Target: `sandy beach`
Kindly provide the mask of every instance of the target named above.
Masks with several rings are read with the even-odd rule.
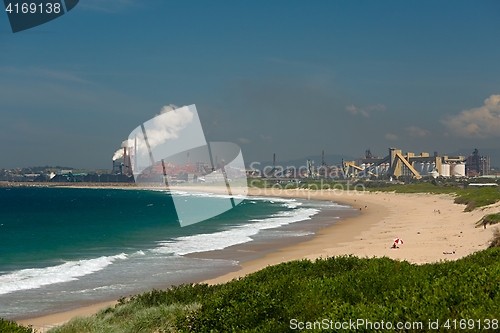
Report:
[[[463,211],[466,206],[453,204],[453,197],[448,195],[408,194],[345,191],[341,193],[333,191],[279,190],[250,189],[249,195],[271,196],[331,201],[349,205],[357,209],[361,209],[361,213],[358,217],[341,220],[331,227],[322,230],[311,240],[273,252],[261,258],[242,263],[240,270],[204,282],[212,284],[221,283],[243,276],[274,264],[299,259],[313,259],[342,255],[354,255],[360,257],[387,257],[397,260],[404,260],[417,264],[436,262],[443,260],[455,260],[480,250],[487,248],[492,237],[494,227],[476,228],[475,223],[485,215],[500,210],[500,203],[467,213]],[[63,323],[75,316],[83,316],[92,314],[101,309],[112,305],[116,302],[105,302],[71,311],[18,321],[23,324],[30,324],[37,328],[46,328]],[[405,242],[396,249],[390,248],[396,236]]]

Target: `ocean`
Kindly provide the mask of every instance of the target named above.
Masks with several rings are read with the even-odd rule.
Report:
[[[0,317],[11,319],[36,316],[70,309],[127,296],[148,290],[204,280],[238,269],[238,262],[258,257],[279,247],[311,237],[315,231],[332,224],[352,208],[330,202],[281,198],[249,197],[233,209],[203,222],[184,227],[180,226],[169,191],[157,190],[28,187],[30,188],[0,188]],[[190,196],[199,201],[196,209],[203,209],[203,205],[214,205],[227,197],[176,191],[177,195]]]

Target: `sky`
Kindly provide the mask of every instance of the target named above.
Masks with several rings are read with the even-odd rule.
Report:
[[[207,141],[233,142],[240,146],[246,163],[271,160],[274,152],[280,162],[322,152],[362,157],[369,147],[375,156],[387,156],[389,146],[413,152],[450,153],[465,148],[500,149],[500,1],[302,1],[288,0],[216,1],[114,0],[82,0],[73,10],[55,20],[22,32],[12,33],[6,13],[0,13],[0,168],[57,165],[79,168],[111,168],[112,155],[133,129],[158,114],[165,105],[196,105]]]

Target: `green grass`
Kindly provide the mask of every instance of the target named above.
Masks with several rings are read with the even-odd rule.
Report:
[[[500,199],[500,192],[497,187],[465,188],[460,188],[456,186],[438,186],[428,183],[418,183],[420,184],[398,185],[385,187],[367,188],[367,190],[374,191],[405,193],[419,193],[442,194],[449,194],[455,196],[454,202],[458,204],[466,204],[465,211],[471,211],[477,208],[489,205],[498,202]]]
[[[429,183],[424,183],[392,185],[385,182],[377,182],[351,183],[335,181],[325,181],[303,179],[300,184],[292,183],[287,183],[285,179],[281,184],[267,179],[253,178],[248,180],[248,186],[256,188],[271,188],[274,186],[278,189],[284,189],[307,188],[315,190],[324,189],[329,189],[360,190],[402,193],[418,193],[441,194],[448,194],[455,197],[454,202],[457,204],[461,204],[465,205],[464,211],[471,211],[477,208],[489,205],[500,201],[500,192],[497,187],[465,188],[461,188],[457,186],[460,183],[447,183],[436,185]]]
[[[476,223],[477,226],[481,226],[482,225],[485,223],[488,225],[492,225],[496,224],[500,222],[500,211],[499,213],[495,213],[486,215],[480,220]]]
[[[362,259],[350,256],[334,257],[313,262],[306,260],[284,263],[261,270],[246,277],[221,285],[210,286],[203,284],[179,286],[165,291],[154,290],[122,301],[115,307],[97,314],[75,328],[71,322],[51,332],[63,333],[76,332],[192,332],[289,332],[291,319],[314,322],[325,318],[334,322],[360,318],[372,321],[398,322],[415,321],[424,323],[423,329],[403,330],[407,332],[431,331],[426,326],[429,320],[444,322],[449,319],[458,321],[463,318],[479,320],[500,318],[500,247],[479,252],[456,261],[419,265],[383,258]],[[466,330],[446,330],[450,332],[476,332],[477,328]],[[361,327],[357,332],[373,331]],[[166,313],[160,320],[157,313]],[[151,320],[155,325],[148,325]],[[153,314],[149,314],[150,307]]]
[[[0,319],[0,332],[5,333],[32,333],[37,332],[31,328],[32,327],[20,325],[12,321],[5,320],[1,318]]]
[[[198,309],[200,305],[196,303],[192,303],[187,305],[181,304],[161,304],[145,306],[134,302],[126,302],[118,306],[104,310],[91,317],[78,317],[73,319],[63,326],[50,330],[51,333],[91,333],[116,333],[159,332],[177,332],[176,328],[174,327],[175,319],[186,315]]]

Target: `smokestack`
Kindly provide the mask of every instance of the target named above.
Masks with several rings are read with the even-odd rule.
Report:
[[[322,152],[322,166],[326,165],[325,164],[324,151],[324,150]]]
[[[188,151],[187,156],[187,165],[190,165],[190,155]]]
[[[122,173],[125,174],[127,174],[127,148],[125,147],[123,147],[124,151],[123,158],[124,156],[124,168]]]
[[[134,149],[134,170],[137,170],[137,135],[135,136]]]
[[[273,157],[273,168],[276,164],[276,155],[274,152]]]

